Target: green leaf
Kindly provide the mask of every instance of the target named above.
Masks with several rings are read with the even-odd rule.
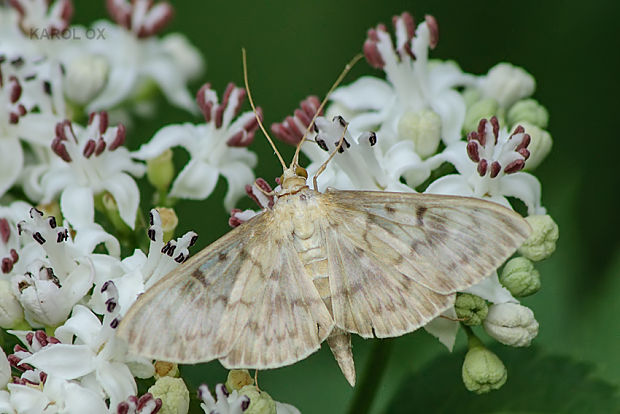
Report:
[[[388,413],[433,412],[478,413],[606,413],[617,412],[620,405],[620,396],[617,386],[595,377],[593,364],[577,361],[569,357],[549,355],[536,348],[517,349],[497,346],[491,348],[502,360],[508,369],[508,381],[500,390],[483,395],[477,395],[466,391],[461,379],[461,366],[465,354],[460,353],[438,357],[425,368],[404,380],[388,407]]]

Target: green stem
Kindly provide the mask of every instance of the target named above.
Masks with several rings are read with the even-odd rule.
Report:
[[[349,411],[350,414],[362,414],[370,412],[374,400],[379,387],[380,382],[387,367],[387,363],[392,349],[392,339],[383,339],[381,340],[376,340],[372,346],[370,357],[363,372],[363,375],[356,388],[354,396]]]

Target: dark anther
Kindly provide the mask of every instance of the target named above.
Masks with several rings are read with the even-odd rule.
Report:
[[[43,237],[39,232],[35,232],[33,235],[33,239],[39,243],[39,244],[43,245],[46,241]]]
[[[194,245],[196,243],[198,236],[197,234],[193,236],[190,241],[189,245],[190,247]]]
[[[182,253],[178,255],[174,260],[178,263],[183,263],[185,261],[185,257]]]
[[[154,242],[155,241],[155,237],[156,233],[154,229],[150,228],[149,228],[147,233],[150,240]]]
[[[54,216],[50,216],[48,219],[49,224],[52,229],[56,228],[57,226],[56,220]]]
[[[317,137],[316,142],[320,148],[324,150],[324,151],[328,151],[328,148],[326,142],[322,139],[318,139]]]
[[[377,140],[376,134],[375,132],[371,132],[369,138],[370,145],[373,146],[376,144]]]
[[[119,324],[119,320],[116,318],[114,318],[110,323],[110,327],[114,329],[116,329],[117,328]]]

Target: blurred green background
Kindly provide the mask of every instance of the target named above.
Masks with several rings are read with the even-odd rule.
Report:
[[[459,377],[464,351],[464,337],[460,337],[453,355],[423,331],[393,340],[386,374],[370,412],[573,412],[620,412],[613,396],[620,381],[620,257],[618,205],[620,182],[617,170],[620,143],[617,123],[620,67],[618,53],[620,2],[611,1],[580,2],[576,1],[367,1],[207,1],[190,0],[173,2],[177,15],[165,32],[182,31],[202,51],[208,66],[202,81],[192,86],[194,91],[207,80],[221,93],[229,81],[242,85],[241,46],[247,48],[254,100],[264,109],[266,125],[283,120],[307,94],[324,95],[347,61],[362,48],[367,29],[381,22],[390,23],[392,16],[408,9],[419,22],[427,12],[438,19],[441,41],[431,57],[456,60],[467,73],[482,74],[502,60],[524,67],[538,81],[534,97],[549,109],[554,149],[536,173],[543,185],[543,203],[560,226],[560,238],[555,255],[537,266],[543,276],[543,290],[523,302],[534,310],[541,331],[532,348],[493,348],[505,362],[509,372],[508,382],[502,391],[481,397],[466,393]],[[260,385],[277,400],[292,403],[306,413],[345,413],[354,392],[347,384],[327,348],[294,366],[260,373]],[[207,201],[178,203],[181,232],[192,229],[201,234],[196,251],[226,232],[228,212],[221,206],[226,184],[221,180],[216,191]],[[129,135],[129,145],[136,148],[164,124],[198,120],[161,102],[157,118],[138,123]],[[256,174],[271,181],[282,173],[265,140],[259,134],[251,148],[260,155]],[[215,362],[185,369],[192,394],[200,382],[224,382],[226,371]],[[76,22],[84,24],[107,15],[102,1],[76,1]],[[373,342],[354,339],[354,352],[360,378]],[[362,74],[382,75],[361,62],[348,77],[347,84]],[[581,398],[580,403],[570,403],[571,398]],[[285,148],[285,160],[293,152]]]

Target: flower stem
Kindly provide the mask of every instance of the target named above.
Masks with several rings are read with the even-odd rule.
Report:
[[[370,412],[374,399],[379,388],[379,384],[386,369],[389,358],[392,348],[392,339],[382,339],[376,340],[372,346],[371,353],[358,386],[356,388],[354,396],[349,411],[350,414],[361,414]]]

